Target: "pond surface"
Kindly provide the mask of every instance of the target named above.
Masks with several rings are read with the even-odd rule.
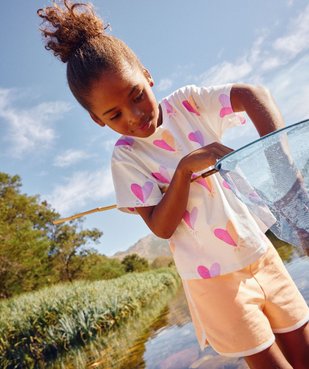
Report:
[[[185,300],[182,291],[170,302],[168,310],[161,317],[167,316],[168,323],[163,327],[154,332],[152,336],[146,342],[143,358],[146,365],[140,368],[155,369],[185,369],[189,368],[212,369],[235,369],[248,368],[242,359],[232,359],[218,356],[210,347],[201,352],[195,338],[193,326],[189,319]],[[302,293],[309,304],[309,259],[304,257],[295,259],[287,265],[289,271]]]
[[[74,368],[81,367],[85,368],[120,369],[241,369],[247,368],[244,360],[218,356],[209,346],[202,352],[199,348],[191,321],[183,290],[181,287],[177,293],[166,303],[146,312],[144,316],[129,324],[126,330],[111,338],[104,349],[99,345],[89,347],[87,354],[83,351],[83,364],[79,365],[71,361],[71,365],[61,365],[62,368]],[[309,257],[303,255],[294,248],[280,241],[275,241],[276,246],[289,271],[308,304],[309,302]]]

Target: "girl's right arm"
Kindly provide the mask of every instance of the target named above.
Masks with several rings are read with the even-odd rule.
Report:
[[[215,164],[218,159],[233,151],[233,150],[217,142],[216,142],[189,153],[188,155],[181,159],[176,169],[170,184],[165,194],[161,200],[156,206],[144,207],[137,207],[136,210],[141,216],[154,234],[161,238],[170,238],[176,229],[182,218],[186,209],[189,193],[192,174],[196,172],[199,172]]]

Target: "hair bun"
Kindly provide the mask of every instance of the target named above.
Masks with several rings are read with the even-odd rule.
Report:
[[[76,3],[72,3],[68,0],[62,0],[62,6],[53,2],[53,5],[37,11],[37,13],[43,20],[42,22],[43,28],[40,29],[44,37],[47,38],[45,48],[53,51],[54,55],[64,62],[68,61],[71,55],[75,53],[80,47],[91,39],[104,34],[104,31],[108,26],[104,28],[103,22],[94,12],[92,4]]]

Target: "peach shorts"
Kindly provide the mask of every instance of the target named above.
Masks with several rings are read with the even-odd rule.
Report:
[[[235,272],[209,279],[202,279],[182,280],[196,334],[202,350],[209,343],[215,351],[224,356],[239,357],[251,355],[264,350],[273,344],[275,338],[274,334],[290,332],[304,325],[309,319],[309,310],[305,301],[288,273],[275,248],[271,245],[265,254],[255,262],[243,269]]]

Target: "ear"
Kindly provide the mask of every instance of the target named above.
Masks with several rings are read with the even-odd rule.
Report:
[[[143,72],[145,76],[148,81],[150,86],[153,87],[154,85],[154,81],[149,71],[145,68],[143,68]]]
[[[94,122],[102,127],[106,126],[105,125],[94,113],[90,112],[89,113],[89,114]]]

